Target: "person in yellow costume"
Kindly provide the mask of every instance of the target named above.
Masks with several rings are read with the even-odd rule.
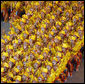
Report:
[[[35,48],[31,49],[34,51],[30,51],[29,49],[29,53],[30,57],[29,56],[30,60],[33,60],[35,57],[35,52],[36,52]],[[37,55],[36,56],[37,58]]]
[[[31,39],[34,41],[36,38],[36,36],[34,35],[32,35],[28,38]]]
[[[68,40],[69,34],[69,28],[70,27],[66,26],[62,29],[65,31],[65,36],[66,38],[64,39]]]
[[[61,27],[59,27],[63,24],[59,21],[57,21],[56,24],[56,28],[61,30]]]
[[[13,27],[11,27],[9,32],[8,33],[10,36],[11,42],[13,40],[16,35],[16,33]]]
[[[13,81],[11,81],[10,79],[6,81],[9,83],[13,83]]]
[[[84,34],[84,27],[80,26],[76,29],[79,34],[79,35],[81,38]]]
[[[57,64],[58,60],[58,58],[56,57],[52,57],[51,62],[52,60],[52,65],[55,66]]]
[[[53,31],[49,31],[48,33],[49,35],[50,40],[53,36],[54,34],[54,32]]]
[[[76,29],[78,31],[79,30],[83,31],[84,29],[84,27],[80,26]]]
[[[65,23],[66,21],[66,17],[62,16],[60,19],[62,23]]]
[[[20,57],[22,53],[21,50],[17,49],[16,48],[16,52],[14,49],[13,53],[13,57],[17,62],[19,59],[19,55]]]
[[[1,52],[3,52],[4,51],[6,46],[5,45],[5,40],[1,39]]]
[[[23,46],[24,50],[28,50],[29,44],[29,39],[25,39],[23,43]]]
[[[62,53],[58,52],[56,52],[55,56],[58,58],[62,58]],[[58,61],[59,61],[59,60],[58,59]]]
[[[32,15],[33,17],[33,12],[35,11],[29,10],[28,10],[27,14],[29,19],[30,18],[31,18]]]
[[[48,49],[50,50],[52,47],[52,43],[50,41],[47,46]]]
[[[36,48],[40,48],[38,47],[41,46],[40,42],[38,40],[35,44]]]
[[[9,66],[10,65],[6,62],[3,63],[4,71],[5,72],[8,70]]]
[[[64,33],[69,33],[69,27],[65,25],[63,28],[63,30],[66,32]]]
[[[69,49],[69,45],[66,43],[62,43],[62,52],[65,53],[67,52],[67,49]]]
[[[2,77],[1,78],[2,83],[6,83],[7,81],[7,80],[6,76]]]
[[[19,34],[22,29],[20,25],[17,23],[15,27],[16,29],[16,33]]]
[[[30,75],[29,76],[29,80],[27,80],[31,83],[37,83],[38,81],[37,77],[33,74],[32,74]],[[36,73],[35,72],[35,74],[36,74]]]
[[[29,77],[29,74],[25,71],[24,73],[23,71],[22,80],[22,81],[27,82]]]
[[[19,73],[21,71],[21,67],[22,67],[20,63],[20,61],[18,62],[16,62],[15,65],[18,70],[19,68]]]
[[[78,18],[80,22],[82,18],[83,17],[81,13],[80,13],[76,15]]]
[[[55,33],[59,33],[58,32],[55,26],[52,26],[50,30],[55,34]]]
[[[9,61],[9,65],[11,69],[13,67],[15,63],[15,59],[14,58],[10,58]]]
[[[15,50],[18,46],[18,40],[16,39],[12,41],[14,49],[15,47]]]
[[[51,17],[54,21],[55,17],[53,14]]]
[[[41,6],[39,2],[39,1],[34,4],[36,10],[39,11],[40,11],[41,7],[39,6]]]
[[[43,58],[45,58],[46,59],[48,55],[48,53],[50,50],[46,47],[47,48],[44,47],[42,52]]]
[[[79,32],[74,32],[74,35],[72,35],[76,37],[77,40],[79,37],[80,37],[78,33]]]
[[[23,39],[23,34],[19,34],[21,35],[18,35],[17,40],[18,38],[18,44],[21,44],[23,42],[24,38]]]
[[[66,23],[66,26],[68,29],[70,31],[73,25],[74,24],[70,21]]]
[[[43,38],[44,42],[48,43],[49,38],[47,37],[50,37],[46,34],[44,34]]]
[[[45,15],[46,12],[45,9],[41,9],[41,18],[43,19]]]
[[[29,3],[29,1],[24,1],[25,3],[25,8],[26,6],[25,11],[27,15],[29,9],[32,7],[32,9],[34,5],[33,4],[34,2]]]
[[[2,60],[4,61],[8,56],[8,52],[2,52],[1,55]]]
[[[9,45],[6,46],[6,49],[8,53],[11,53],[12,49],[13,51],[13,46],[9,44]]]
[[[24,18],[23,18],[20,20],[24,23],[26,23],[26,19]]]
[[[1,46],[5,44],[5,40],[1,39]]]
[[[18,19],[12,18],[14,19],[10,19],[9,24],[10,22],[10,27],[14,26],[15,27],[18,22],[19,24],[20,19]]]
[[[25,19],[28,19],[28,16],[24,14],[24,15],[21,16]]]
[[[57,51],[61,52],[62,50],[62,45],[59,45],[55,47],[56,51]]]
[[[48,2],[48,4],[46,1],[46,6],[45,11],[46,9],[46,14],[50,13],[51,12],[52,2]]]
[[[39,55],[38,60],[43,60],[44,59],[43,55]]]
[[[53,54],[54,56],[56,52],[53,46],[51,49],[52,56]]]
[[[33,76],[32,84],[33,83],[37,83],[38,79],[37,78]]]
[[[1,69],[1,77],[2,75],[1,79],[3,77],[5,72],[7,68],[2,66]]]
[[[56,44],[60,42],[61,41],[61,37],[59,36],[55,36],[54,41]]]
[[[8,72],[7,75],[10,80],[12,78],[13,80],[13,73],[12,72]]]
[[[51,70],[52,66],[52,63],[50,61],[46,60],[45,62],[46,68],[49,70],[47,71]]]
[[[34,64],[34,68],[37,69],[38,69],[39,65],[40,67],[40,62],[37,60],[35,60],[33,64]]]
[[[8,36],[5,34],[6,35],[2,36],[5,40],[6,45],[8,42],[9,44],[10,38],[10,36]]]
[[[14,76],[15,83],[20,83],[21,81],[21,76],[17,75],[18,76]]]
[[[44,78],[42,74],[41,73],[38,77],[38,82],[43,83],[43,80]]]
[[[25,31],[23,31],[24,38],[26,39],[28,37],[29,33],[26,29]]]
[[[55,72],[52,68],[51,71],[51,72],[48,77],[47,82],[49,83],[54,81],[55,79]]]
[[[69,39],[70,43],[74,46],[76,39],[76,37],[74,36],[70,36]]]
[[[48,69],[44,67],[39,68],[41,69],[41,73],[45,79],[46,76],[47,78]]]
[[[19,74],[19,69],[15,66],[14,68],[13,66],[12,72],[14,76],[17,74]]]
[[[3,66],[2,68],[1,66],[1,76],[3,74],[4,70]]]
[[[61,30],[59,33],[59,35],[63,41],[65,34],[66,34],[64,30]]]
[[[63,10],[59,7],[57,10],[57,15],[59,15],[62,11]]]

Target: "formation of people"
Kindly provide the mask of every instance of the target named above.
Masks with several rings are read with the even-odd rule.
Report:
[[[55,78],[57,81],[64,82],[70,74],[71,77],[72,75],[72,71],[74,70],[78,70],[79,65],[81,60],[81,55],[80,50],[81,48],[84,44],[84,5],[83,1],[2,1],[1,4],[1,8],[6,22],[8,16],[5,16],[5,14],[8,15],[8,12],[9,8],[11,9],[10,20],[9,19],[10,25],[10,31],[7,33],[10,35],[2,35],[3,39],[1,39],[1,82],[4,83],[50,83],[55,81]],[[24,10],[24,15],[23,13]]]

